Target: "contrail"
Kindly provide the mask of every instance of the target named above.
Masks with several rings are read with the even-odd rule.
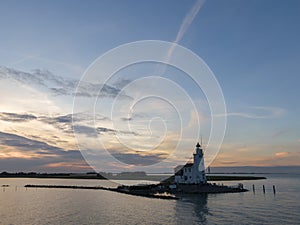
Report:
[[[205,0],[198,0],[193,7],[186,16],[183,21],[178,32],[175,40],[174,43],[179,43],[186,32],[190,26],[197,15],[199,11],[203,4],[204,4]]]
[[[179,43],[197,15],[203,4],[204,4],[205,0],[197,0],[193,7],[185,17],[181,25],[174,41],[173,40],[173,44],[168,51],[166,57],[166,63],[168,63],[170,61],[170,57],[171,58],[176,45],[177,44]],[[160,75],[164,73],[166,69],[167,65],[167,64],[163,64],[160,68],[159,73]]]

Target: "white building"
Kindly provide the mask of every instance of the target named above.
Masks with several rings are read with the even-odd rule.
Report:
[[[201,144],[197,143],[195,153],[193,154],[194,158],[194,162],[192,163],[188,163],[185,165],[177,166],[175,169],[175,177],[174,179],[175,183],[180,184],[203,184],[207,183],[205,172],[204,161],[203,154],[203,150],[200,145]]]

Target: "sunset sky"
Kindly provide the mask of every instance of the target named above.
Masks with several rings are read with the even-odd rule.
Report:
[[[223,92],[227,110],[226,115],[213,115],[217,117],[227,117],[227,128],[222,146],[211,166],[300,166],[300,106],[299,102],[300,66],[300,2],[296,0],[285,1],[281,0],[217,0],[197,1],[193,0],[139,1],[75,1],[67,0],[31,1],[1,0],[0,8],[0,171],[44,171],[48,172],[69,171],[91,171],[89,165],[84,161],[73,133],[73,128],[83,141],[89,144],[89,149],[97,149],[99,138],[112,155],[124,163],[119,165],[102,165],[107,168],[117,167],[121,170],[135,170],[134,162],[138,161],[146,165],[166,159],[179,140],[182,159],[172,157],[166,160],[180,163],[189,159],[196,143],[200,138],[196,121],[200,122],[204,148],[208,142],[212,115],[210,114],[207,99],[191,80],[183,79],[183,73],[173,68],[166,69],[162,77],[176,83],[144,82],[137,83],[140,78],[155,75],[158,65],[149,63],[126,68],[106,83],[98,100],[102,105],[94,105],[98,110],[93,122],[85,107],[104,85],[87,81],[76,91],[82,103],[74,115],[75,121],[72,125],[73,103],[77,85],[90,64],[104,53],[120,45],[141,40],[158,40],[175,42],[189,49],[202,58],[213,72]],[[172,99],[170,105],[161,100],[149,99],[136,106],[133,113],[128,115],[129,101],[145,93],[151,94],[166,95]],[[174,87],[185,90],[197,109],[191,110],[186,97],[171,91]],[[120,97],[113,112],[106,110],[116,97]],[[180,116],[174,110],[172,103],[181,105]],[[158,169],[157,171],[171,171],[171,167]],[[136,81],[135,86],[128,86],[132,81]],[[153,150],[155,143],[159,146]]]

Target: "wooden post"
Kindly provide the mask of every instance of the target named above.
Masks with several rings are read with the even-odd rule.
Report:
[[[263,192],[265,195],[265,185],[263,185]]]
[[[276,193],[275,184],[274,186],[273,184],[273,190],[274,196]]]

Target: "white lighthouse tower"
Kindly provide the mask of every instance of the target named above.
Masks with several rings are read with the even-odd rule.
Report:
[[[203,184],[207,183],[204,164],[203,150],[198,142],[196,146],[195,152],[193,155],[194,159],[193,157],[194,162],[192,163],[187,163],[186,165],[182,166],[177,166],[175,169],[175,180],[174,178],[175,183],[182,184]]]
[[[193,172],[194,172],[193,176],[195,183],[205,183],[207,182],[205,173],[204,160],[203,154],[203,150],[198,142],[196,146],[196,151],[193,155],[194,157]]]

